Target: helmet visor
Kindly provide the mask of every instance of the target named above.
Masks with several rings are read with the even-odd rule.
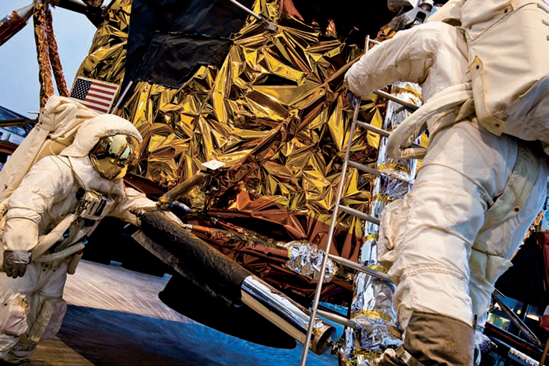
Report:
[[[101,138],[94,148],[90,153],[90,158],[94,167],[102,177],[110,180],[121,179],[127,172],[128,168],[137,162],[139,145],[137,139],[130,136],[120,134],[118,135],[108,136]]]

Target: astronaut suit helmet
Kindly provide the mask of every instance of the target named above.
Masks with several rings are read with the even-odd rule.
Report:
[[[137,162],[139,144],[136,138],[125,134],[116,134],[102,137],[89,154],[90,159],[95,170],[104,178],[111,180],[116,180],[125,176],[129,168]]]
[[[142,141],[141,135],[134,125],[130,122],[124,119],[114,115],[105,114],[91,119],[83,123],[79,129],[73,143],[60,154],[72,158],[89,158],[87,165],[92,167],[103,178],[112,181],[116,181],[125,176],[129,168],[137,162],[139,155],[139,147]]]

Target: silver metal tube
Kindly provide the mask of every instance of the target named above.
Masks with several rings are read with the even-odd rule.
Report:
[[[385,274],[354,262],[350,260],[340,257],[333,255],[328,255],[332,260],[348,267],[352,268],[365,273],[373,277],[375,277],[384,281],[393,284],[389,276]]]
[[[251,275],[244,280],[241,288],[242,298],[242,302],[303,344],[306,344],[307,331],[310,319],[310,312],[302,306],[292,300],[282,293],[255,276]],[[333,344],[333,340],[336,331],[334,327],[324,323],[320,318],[316,317],[315,318],[310,345],[310,349],[317,354],[322,354]]]
[[[133,83],[133,81],[129,81],[126,87],[120,96],[115,106],[111,112],[111,114],[115,114],[117,112],[127,93],[131,87]]]
[[[388,137],[390,136],[390,132],[374,126],[365,122],[359,121],[356,123],[363,128],[367,130],[378,134],[384,137]]]
[[[369,222],[378,225],[380,225],[380,219],[374,217],[370,215],[366,214],[362,212],[345,206],[339,205],[339,209],[347,213],[351,214]]]
[[[354,329],[355,327],[356,329],[356,324],[351,321],[348,319],[340,315],[334,314],[334,313],[318,309],[317,314],[330,320]]]
[[[358,169],[368,173],[376,176],[379,177],[381,176],[381,172],[375,169],[359,163],[353,161],[349,161],[348,164]]]
[[[511,319],[529,339],[533,341],[538,347],[542,347],[543,345],[537,337],[519,317],[498,297],[500,296],[504,296],[499,290],[495,289],[496,294],[495,298],[496,302],[501,308]]]
[[[389,137],[391,133],[386,130],[379,128],[365,122],[359,121],[356,123],[363,128],[367,130],[378,134],[384,137]],[[409,146],[416,148],[423,147],[417,143],[413,143]]]
[[[418,106],[414,104],[404,100],[386,92],[379,90],[378,91],[374,91],[374,94],[380,96],[397,103],[409,109],[413,112],[419,108]]]
[[[232,3],[249,14],[253,16],[257,19],[262,21],[265,19],[238,2],[234,0],[228,0]]]
[[[360,271],[355,275],[353,299],[350,308],[350,319],[359,329],[346,328],[339,351],[340,364],[364,364],[369,360],[379,357],[387,348],[397,348],[403,343],[396,327],[396,313],[392,303],[392,299],[394,292],[394,285],[379,279],[379,275],[375,277],[366,271]],[[379,145],[379,153],[376,170],[380,171],[382,177],[375,180],[372,195],[373,199],[369,214],[376,218],[381,217],[381,212],[391,200],[401,198],[408,192],[415,173],[415,163],[410,161],[396,161],[388,158],[386,154],[386,139],[381,137]],[[388,136],[409,114],[409,110],[398,103],[404,98],[419,103],[420,101],[410,84],[395,84],[394,91],[401,90],[396,97],[397,103],[390,97],[382,130],[363,122],[359,122],[360,126],[374,132],[383,132],[379,135]],[[357,267],[348,265],[359,270],[363,268],[371,269],[380,266],[377,256],[378,244],[379,226],[368,222],[365,231],[367,235],[366,240],[360,251]],[[335,258],[331,259],[337,262],[342,263]]]

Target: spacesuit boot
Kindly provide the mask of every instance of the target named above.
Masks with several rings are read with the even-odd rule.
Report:
[[[14,365],[20,364],[26,361],[28,357],[30,357],[35,350],[38,343],[30,341],[23,337],[17,344],[13,346],[9,353],[4,360],[5,364],[10,365]]]
[[[465,323],[442,315],[417,312],[413,312],[407,327],[403,346],[396,350],[387,350],[380,359],[376,361],[376,365],[381,366],[432,366],[436,365],[449,366],[473,366],[474,334],[473,328]]]

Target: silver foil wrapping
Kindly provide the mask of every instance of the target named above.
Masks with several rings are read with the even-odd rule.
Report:
[[[346,328],[340,343],[339,353],[341,365],[366,365],[382,354],[385,349],[399,347],[402,343],[397,330],[396,314],[392,301],[394,290],[393,285],[371,277],[363,273],[358,273],[354,279],[354,292],[351,307],[351,320],[358,325],[357,329]],[[403,198],[409,191],[415,177],[417,162],[413,160],[394,160],[387,157],[386,152],[387,138],[382,138],[380,142],[377,169],[383,173],[382,177],[376,179],[372,193],[372,202],[370,215],[379,218],[386,205],[394,200]],[[366,231],[367,239],[360,251],[359,261],[364,265],[386,274],[386,269],[379,265],[377,258],[377,249],[379,226],[367,222]],[[393,131],[411,113],[399,104],[389,101],[383,126],[384,130]],[[422,103],[419,85],[407,83],[395,83],[391,89],[391,94],[418,105]]]
[[[241,288],[242,302],[270,321],[295,339],[304,344],[310,319],[310,312],[302,306],[255,276],[251,275],[244,280]],[[336,331],[334,327],[325,323],[322,319],[317,317],[313,325],[313,335],[310,347],[316,354],[323,354],[327,349],[331,348]]]
[[[294,241],[283,244],[281,246],[287,249],[289,258],[284,267],[289,269],[312,280],[318,280],[320,276],[321,267],[323,259],[326,254],[324,251],[318,249],[316,245],[312,244],[307,241],[303,240],[301,241]],[[324,282],[330,282],[336,273],[338,269],[337,265],[328,257],[326,269],[324,275]]]

